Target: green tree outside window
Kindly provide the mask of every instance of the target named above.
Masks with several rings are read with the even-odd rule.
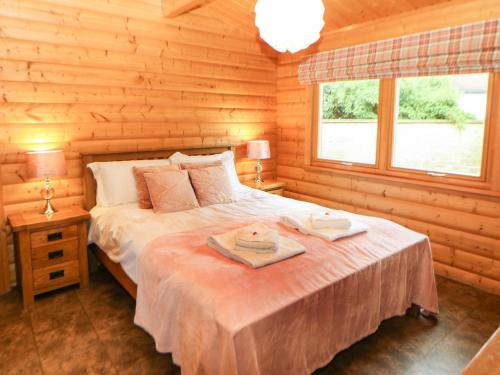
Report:
[[[459,106],[460,92],[447,77],[419,77],[399,80],[399,104],[398,119],[403,120],[446,120],[461,127],[467,120],[473,120],[474,116],[463,111]],[[377,118],[379,82],[378,80],[360,80],[326,84],[322,85],[323,105],[323,119],[364,119],[368,120]]]

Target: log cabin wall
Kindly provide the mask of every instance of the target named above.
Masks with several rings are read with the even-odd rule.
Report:
[[[171,19],[163,18],[160,0],[0,0],[0,164],[3,183],[3,205],[0,199],[0,275],[5,278],[5,264],[10,267],[11,284],[15,282],[12,238],[4,224],[4,214],[41,209],[40,195],[41,182],[26,180],[24,151],[60,148],[65,150],[68,167],[68,176],[55,181],[56,207],[82,204],[81,153],[90,152],[149,150],[175,146],[179,148],[237,143],[238,171],[242,179],[253,179],[254,163],[244,159],[244,140],[261,138],[269,139],[275,156],[276,80],[276,56],[258,41],[254,30],[221,21],[220,3]],[[275,162],[273,158],[263,164],[268,176],[275,174]],[[8,252],[2,244],[7,236]],[[0,281],[0,291],[6,289]]]
[[[278,178],[288,182],[286,196],[318,203],[326,206],[389,219],[430,236],[436,273],[495,293],[500,295],[500,198],[420,186],[409,183],[395,183],[347,173],[321,172],[304,166],[305,156],[311,145],[305,144],[305,131],[309,127],[311,104],[307,87],[299,85],[297,78],[298,63],[309,53],[332,49],[439,28],[467,23],[500,16],[500,7],[497,1],[453,1],[382,19],[341,29],[324,34],[318,44],[300,54],[280,56],[278,63],[277,118],[278,134]],[[500,138],[497,133],[495,149],[500,150]],[[497,109],[500,103],[494,103]]]

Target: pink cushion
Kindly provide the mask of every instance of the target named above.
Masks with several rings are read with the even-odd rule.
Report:
[[[190,179],[196,193],[196,196],[201,206],[206,206],[219,203],[228,203],[232,201],[233,193],[231,183],[227,174],[226,169],[222,164],[221,166],[217,166],[202,168],[188,170]]]
[[[144,176],[145,173],[155,173],[172,170],[179,170],[179,165],[163,165],[161,166],[133,167],[133,172],[135,179],[136,186],[138,194],[138,203],[140,208],[145,209],[150,209],[153,207],[147,185]]]
[[[144,175],[152,202],[154,212],[172,212],[186,210],[200,207],[192,186],[189,180],[189,176],[187,171],[177,170],[172,170],[155,173],[145,173]]]
[[[205,168],[215,166],[219,166],[223,165],[222,161],[218,160],[220,161],[205,162],[189,163],[180,163],[181,169],[185,170],[196,169]]]

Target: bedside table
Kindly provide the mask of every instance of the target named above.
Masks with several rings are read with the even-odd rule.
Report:
[[[78,206],[58,210],[49,220],[44,214],[34,212],[9,215],[8,220],[13,230],[16,254],[17,281],[22,291],[24,306],[28,307],[34,304],[34,296],[49,291],[73,284],[79,283],[82,288],[88,287],[89,278],[88,273],[86,221],[90,219],[89,213]]]
[[[282,196],[283,194],[284,189],[286,185],[286,182],[284,182],[276,180],[267,180],[262,183],[258,185],[253,181],[244,183],[246,186],[268,192],[269,193]]]

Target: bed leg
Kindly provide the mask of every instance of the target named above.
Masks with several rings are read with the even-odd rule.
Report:
[[[406,315],[414,318],[418,318],[421,312],[421,308],[419,305],[412,303],[411,307],[407,309],[406,314]]]

